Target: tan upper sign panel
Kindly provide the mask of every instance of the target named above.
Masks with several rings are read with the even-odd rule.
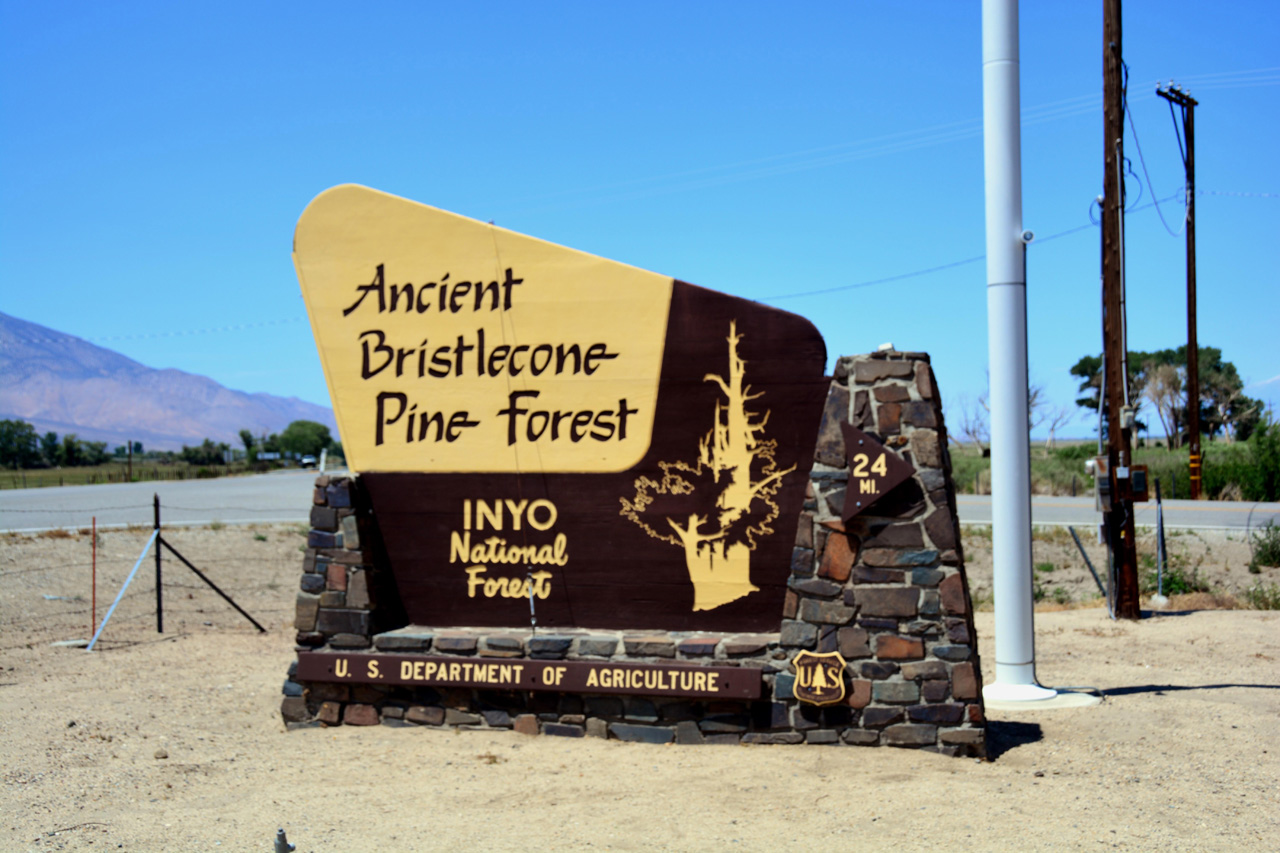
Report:
[[[670,278],[550,243],[361,186],[343,185],[322,193],[304,210],[295,233],[294,260],[327,380],[348,463],[357,472],[619,472],[633,467],[645,454],[651,441],[673,283]]]

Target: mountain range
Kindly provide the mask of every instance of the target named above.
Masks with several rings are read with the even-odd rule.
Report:
[[[155,369],[77,337],[0,313],[0,419],[19,419],[32,423],[38,432],[74,433],[82,440],[106,441],[110,446],[140,440],[146,449],[176,450],[185,445],[198,445],[206,438],[238,446],[240,429],[248,429],[255,435],[280,432],[293,420],[309,420],[324,424],[337,436],[333,410],[295,398],[231,390],[208,378],[174,369]]]

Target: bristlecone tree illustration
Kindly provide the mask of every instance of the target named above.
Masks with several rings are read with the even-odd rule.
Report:
[[[763,438],[770,412],[750,412],[746,404],[764,395],[744,384],[746,362],[739,356],[736,323],[729,324],[729,368],[727,378],[708,373],[703,380],[717,383],[726,400],[717,400],[712,429],[699,441],[697,461],[660,462],[661,482],[643,476],[636,479],[634,497],[621,499],[622,513],[652,536],[682,548],[695,593],[694,611],[714,609],[758,590],[750,581],[750,556],[760,536],[769,534],[780,510],[774,498],[785,475],[796,469],[778,470],[775,459],[776,441]]]

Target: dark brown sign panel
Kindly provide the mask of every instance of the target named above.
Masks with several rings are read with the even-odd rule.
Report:
[[[398,685],[611,694],[632,694],[742,700],[760,697],[762,670],[754,668],[632,664],[601,662],[440,657],[412,655],[300,652],[297,679],[308,682],[345,682]]]
[[[540,473],[531,453],[529,470],[515,474],[363,473],[400,595],[411,622],[427,625],[506,626],[528,624],[531,591],[539,626],[562,626],[727,631],[777,631],[793,544],[826,391],[824,343],[811,323],[798,316],[680,282],[674,282],[651,443],[638,465],[618,473]],[[531,398],[517,408],[537,410]]]
[[[847,521],[865,510],[880,498],[911,477],[915,469],[895,453],[885,448],[879,441],[848,423],[841,423],[850,470],[842,518]]]

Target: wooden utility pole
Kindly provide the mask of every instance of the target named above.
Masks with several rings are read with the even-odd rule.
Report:
[[[1115,617],[1136,620],[1140,615],[1135,538],[1129,472],[1132,462],[1129,444],[1134,415],[1128,399],[1127,343],[1124,283],[1124,183],[1123,176],[1124,78],[1120,0],[1104,0],[1104,193],[1102,227],[1104,383],[1110,487],[1110,507],[1104,517],[1115,580]]]
[[[1187,396],[1189,441],[1190,495],[1194,501],[1201,498],[1200,394],[1198,370],[1198,352],[1196,306],[1195,204],[1194,115],[1194,109],[1198,102],[1182,89],[1173,87],[1172,82],[1167,89],[1157,89],[1157,95],[1181,107],[1185,145],[1183,156],[1186,185],[1187,210],[1186,233],[1187,315],[1188,332],[1187,355]]]

